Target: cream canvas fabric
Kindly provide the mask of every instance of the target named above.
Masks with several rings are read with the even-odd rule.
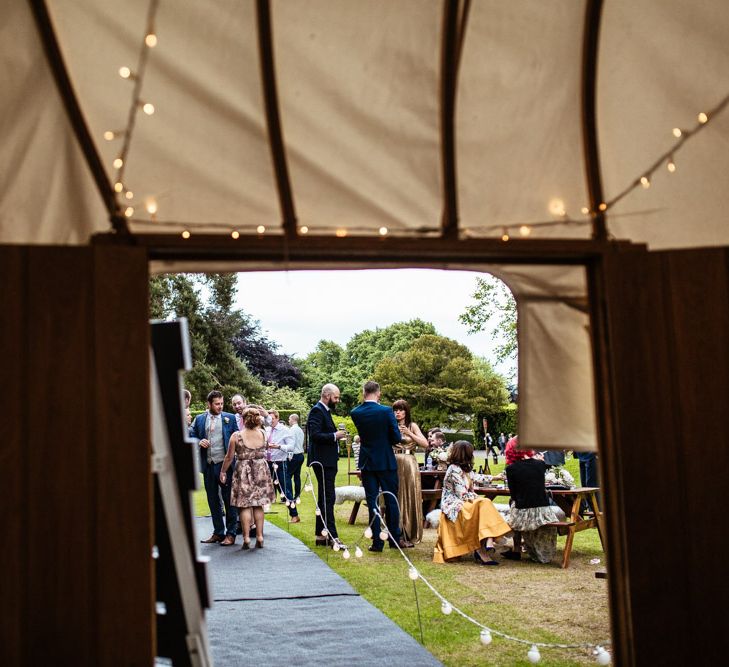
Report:
[[[303,2],[272,1],[271,20],[281,123],[297,220],[315,233],[376,235],[380,227],[411,237],[438,235],[443,209],[440,96],[442,3],[413,0],[311,0]],[[226,243],[233,228],[245,236],[262,224],[268,233],[281,233],[281,215],[270,150],[261,79],[255,3],[251,0],[227,0],[213,3],[161,0],[154,24],[159,43],[150,52],[140,98],[155,105],[155,115],[137,114],[122,182],[134,196],[117,195],[120,205],[135,208],[128,225],[135,234],[214,231]],[[583,46],[586,4],[583,0],[477,0],[471,4],[461,52],[455,118],[460,235],[464,237],[500,237],[505,226],[533,223],[532,238],[590,238],[581,113]],[[689,3],[678,0],[614,0],[604,3],[598,54],[596,118],[603,189],[607,202],[633,183],[674,141],[672,128],[694,129],[698,112],[709,110],[729,93],[729,4],[722,0]],[[0,71],[0,244],[87,244],[93,234],[110,232],[108,215],[68,120],[27,1],[11,0],[0,5],[1,66]],[[567,267],[472,267],[493,270],[511,286],[519,301],[521,444],[591,449],[596,441],[584,270]],[[652,249],[728,244],[729,113],[723,112],[675,153],[676,173],[659,168],[648,189],[636,188],[606,213],[609,232],[615,238],[647,243]],[[118,76],[119,66],[136,68],[150,3],[140,0],[48,0],[47,4],[70,81],[110,183],[118,179],[113,165],[122,141],[104,141],[103,132],[127,127],[134,83]],[[284,268],[181,263],[153,266],[153,270]]]

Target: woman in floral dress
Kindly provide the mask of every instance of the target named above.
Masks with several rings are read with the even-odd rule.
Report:
[[[461,440],[452,444],[449,451],[449,465],[444,479],[441,506],[442,513],[438,531],[438,538],[434,551],[433,562],[440,563],[473,552],[473,559],[481,565],[498,565],[491,555],[495,552],[494,539],[507,534],[511,529],[498,512],[489,499],[474,494],[470,473],[473,468],[473,447],[469,442]]]
[[[243,532],[243,551],[250,548],[250,528],[253,518],[256,528],[256,548],[263,548],[264,506],[273,503],[275,495],[266,459],[266,438],[262,426],[263,420],[257,409],[249,408],[243,412],[243,430],[235,432],[230,439],[227,453],[222,466],[220,476],[221,484],[225,483],[226,475],[235,455],[237,459],[232,485],[230,505],[239,508]]]

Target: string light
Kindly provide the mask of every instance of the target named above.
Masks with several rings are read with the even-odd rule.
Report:
[[[605,650],[602,646],[598,646],[595,652],[597,664],[602,665],[609,665],[611,662],[611,656],[609,652]]]
[[[672,133],[674,137],[679,138],[681,137],[683,133],[681,129],[677,127],[675,127],[674,129],[673,127]]]
[[[129,80],[135,78],[130,68],[126,66],[121,66],[118,71],[120,77],[124,79]]]
[[[379,536],[382,541],[384,541],[388,539],[388,535],[387,531],[383,530],[379,533]]]
[[[363,554],[363,552],[361,548],[357,545],[355,548],[355,557],[358,558],[362,558]]]
[[[338,238],[343,238],[347,236],[347,230],[344,228],[338,228],[335,233]]]
[[[483,645],[486,646],[491,644],[493,640],[491,633],[488,629],[483,629],[480,633],[480,640]]]
[[[259,225],[256,230],[258,234],[262,235],[266,232],[265,226],[261,225]]]
[[[559,217],[563,217],[566,215],[566,211],[565,204],[563,200],[559,198],[553,198],[549,203],[548,208],[550,213],[555,216]]]
[[[151,103],[143,103],[142,105],[142,109],[144,113],[151,116],[155,113],[155,108],[153,104]]]
[[[333,551],[338,552],[340,549],[339,543],[335,541],[332,547]],[[322,531],[322,535],[324,535],[324,531]]]
[[[412,565],[409,569],[408,575],[411,580],[415,581],[419,578],[419,574],[417,569],[413,566]]]
[[[302,226],[299,229],[300,234],[304,235],[308,234],[309,230],[308,226],[304,226],[306,225]]]
[[[650,188],[651,184],[650,179],[646,176],[645,175],[640,178],[640,183],[643,188],[646,189]]]
[[[150,33],[145,36],[145,43],[148,47],[153,48],[157,45],[158,41],[157,37],[155,33]]]
[[[379,228],[379,232],[380,236],[386,236],[388,233],[388,228],[384,226],[383,226]]]
[[[322,528],[320,535],[323,537],[327,537],[328,535],[329,534],[327,529],[326,528]]]
[[[446,601],[443,601],[441,605],[441,612],[445,615],[449,615],[452,613],[453,609],[451,605],[451,604]]]
[[[504,242],[508,242],[510,238],[508,231],[506,228],[504,228],[503,233],[501,239]]]
[[[104,132],[103,136],[106,141],[111,141],[118,137],[118,133],[115,132],[110,130],[108,130]]]
[[[581,213],[584,215],[588,215],[590,211],[589,208],[585,206],[581,208]]]
[[[124,163],[122,158],[116,158],[113,162],[113,164],[114,168],[119,169],[123,166]]]
[[[538,663],[541,659],[541,655],[537,646],[536,645],[532,645],[527,654],[529,661],[534,664]]]
[[[313,490],[313,485],[309,482],[304,485],[304,491],[307,492],[312,492]]]
[[[599,210],[604,212],[605,211],[606,211],[608,207],[606,203],[604,202],[603,202],[599,204]]]
[[[151,198],[147,198],[145,202],[145,208],[147,212],[151,215],[155,215],[158,210],[158,205],[155,199]]]
[[[672,157],[670,157],[666,165],[667,170],[671,173],[675,172],[677,168],[675,163]]]
[[[132,217],[132,216],[134,213],[134,208],[130,206],[125,209],[125,216],[128,217]]]
[[[118,181],[114,184],[114,188],[115,192],[120,193],[124,190],[124,186],[122,182]]]
[[[125,193],[125,198],[129,200],[133,199],[134,195],[134,194],[131,190],[127,190]]]
[[[370,526],[369,526],[365,529],[364,533],[364,537],[367,539],[372,539],[373,535],[373,532]]]
[[[344,548],[343,553],[343,557],[345,560],[349,560],[351,556],[351,555],[348,549],[346,548]]]
[[[319,507],[316,507],[315,511],[315,515],[317,516],[321,516],[321,511]]]
[[[703,112],[700,112],[697,117],[697,119],[700,124],[704,124],[708,122],[709,118],[707,114]]]
[[[236,230],[234,230],[233,232],[232,230],[231,237],[235,240],[236,240],[240,237],[240,233]]]
[[[191,235],[189,231],[188,230],[184,230],[181,235],[183,239],[189,239]]]
[[[527,225],[521,225],[519,229],[520,235],[523,237],[528,237],[531,233],[531,228]]]

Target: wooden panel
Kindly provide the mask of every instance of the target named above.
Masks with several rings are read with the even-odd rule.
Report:
[[[29,313],[29,326],[26,334],[29,354],[23,394],[31,402],[26,424],[29,454],[24,464],[26,499],[25,525],[28,609],[26,634],[27,664],[89,664],[94,647],[95,621],[94,581],[96,574],[93,552],[98,539],[94,508],[96,500],[93,481],[93,434],[94,388],[89,366],[92,341],[87,327],[90,316],[88,295],[89,272],[88,252],[81,249],[61,248],[32,248],[29,252],[26,307]],[[37,628],[43,628],[42,642],[37,635]]]
[[[622,664],[707,664],[718,658],[720,630],[726,630],[725,597],[717,594],[717,583],[723,575],[720,562],[724,557],[714,542],[722,532],[711,509],[724,504],[719,481],[726,478],[729,448],[722,418],[729,403],[729,362],[726,343],[729,338],[729,302],[725,251],[684,251],[666,253],[622,253],[605,259],[606,292],[612,376],[614,451],[607,453],[611,536],[623,535],[624,543],[610,549],[621,569],[610,574],[629,583],[627,607],[613,589],[613,613],[630,619],[630,635],[617,638],[632,645],[618,650]],[[614,617],[614,627],[623,619]]]
[[[152,581],[152,478],[150,473],[149,392],[149,370],[148,279],[146,253],[137,249],[103,247],[94,249],[93,286],[95,394],[95,465],[97,486],[96,521],[99,538],[95,555],[99,578],[97,595],[98,604],[97,665],[144,665],[153,662],[154,588]]]
[[[24,249],[17,247],[1,247],[0,252],[0,344],[0,364],[2,368],[0,384],[0,401],[10,418],[6,419],[0,444],[0,468],[3,472],[3,517],[0,532],[0,548],[2,567],[2,604],[5,608],[0,625],[0,664],[7,665],[21,664],[22,658],[23,621],[26,617],[24,588],[27,535],[24,523],[26,498],[22,482],[27,473],[27,458],[22,452],[30,445],[30,441],[21,435],[30,412],[29,397],[23,389],[23,372],[26,351],[25,336],[27,328],[24,308],[24,266],[27,258]]]

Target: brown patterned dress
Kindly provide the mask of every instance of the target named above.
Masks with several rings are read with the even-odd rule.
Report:
[[[237,432],[235,450],[237,461],[233,477],[230,504],[238,508],[255,507],[261,507],[274,502],[275,495],[271,478],[265,456],[266,451],[264,431],[247,429],[242,432]],[[254,447],[246,446],[246,439],[254,442],[260,438],[261,445]]]

